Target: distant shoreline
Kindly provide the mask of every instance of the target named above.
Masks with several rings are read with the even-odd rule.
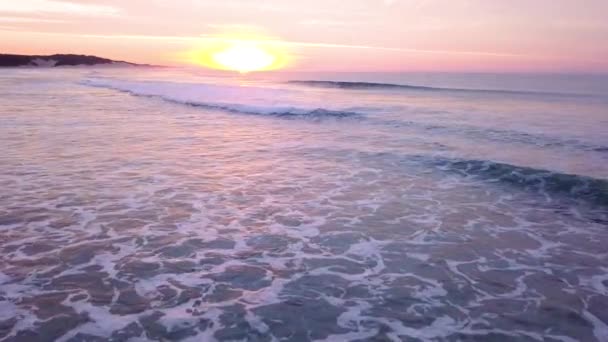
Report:
[[[39,55],[0,54],[0,67],[25,67],[48,68],[64,66],[99,66],[103,65],[108,66],[152,66],[154,65],[143,64],[139,64],[123,61],[115,60],[89,55],[67,54]]]

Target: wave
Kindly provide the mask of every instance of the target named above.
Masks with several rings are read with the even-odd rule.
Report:
[[[268,102],[274,101],[278,98],[287,97],[288,93],[284,90],[258,87],[246,87],[189,83],[160,82],[146,81],[126,81],[100,78],[98,79],[87,79],[80,83],[84,85],[115,90],[127,93],[136,96],[159,98],[167,102],[214,110],[218,110],[233,113],[256,115],[264,115],[285,118],[301,118],[317,120],[333,118],[338,119],[346,118],[361,117],[360,113],[349,110],[335,109],[315,107],[311,108],[290,104],[288,99],[281,104],[273,105],[268,105]]]
[[[450,174],[465,178],[470,181],[492,184],[498,186],[515,188],[527,192],[543,195],[552,201],[565,200],[581,201],[586,203],[608,208],[608,179],[598,178],[577,174],[571,174],[526,166],[522,166],[490,160],[461,158],[435,154],[402,154],[390,151],[380,152],[364,151],[356,149],[336,149],[332,147],[315,147],[304,151],[311,154],[330,155],[338,162],[350,163],[354,160],[361,164],[372,168],[381,169],[397,175],[404,171],[407,177],[423,173],[435,173],[435,177],[443,178]]]
[[[237,104],[230,104],[208,103],[189,101],[180,101],[160,97],[167,101],[190,106],[241,114],[258,115],[265,115],[286,118],[303,118],[314,119],[359,117],[362,115],[356,112],[332,110],[321,108],[314,108],[308,109],[304,108],[282,107],[271,107],[253,106]]]
[[[512,90],[486,89],[447,88],[441,87],[435,87],[401,84],[365,82],[332,81],[314,80],[291,80],[286,83],[305,86],[328,88],[334,88],[358,90],[372,90],[376,89],[397,90],[427,91],[432,92],[463,92],[508,94],[519,95],[543,95],[569,97],[591,97],[592,95],[569,93],[546,92],[534,91]]]
[[[596,153],[604,153],[608,151],[608,147],[578,140],[507,130],[464,126],[450,126],[403,120],[388,120],[363,114],[374,110],[364,107],[330,108],[328,103],[312,107],[308,101],[303,102],[300,91],[281,88],[194,83],[159,81],[129,81],[98,77],[92,77],[81,82],[86,85],[116,90],[136,96],[156,97],[169,102],[201,108],[241,114],[264,115],[288,119],[300,119],[319,120],[352,118],[363,119],[368,123],[421,130],[430,133],[464,136],[471,139],[486,140],[510,144],[517,143],[549,148],[563,148],[584,150]],[[371,83],[361,83],[337,82],[355,85],[368,85]],[[325,81],[309,81],[313,82],[327,82]]]
[[[384,89],[390,89],[394,88],[401,89],[424,90],[443,90],[447,88],[438,88],[422,86],[406,85],[384,83],[362,82],[331,81],[309,80],[292,80],[287,83],[292,84],[309,86],[322,87],[334,88],[351,89],[373,89],[377,88]]]
[[[593,152],[608,152],[608,146],[585,142],[574,138],[566,139],[538,133],[530,133],[513,130],[490,128],[483,128],[463,125],[451,126],[411,121],[391,120],[373,119],[369,119],[370,122],[398,128],[409,128],[418,129],[434,133],[457,135],[465,136],[469,138],[492,141],[511,144],[516,143],[536,146],[546,148],[566,148],[575,149]]]
[[[457,173],[467,177],[482,179],[486,181],[501,183],[524,188],[526,190],[548,194],[562,194],[574,199],[583,200],[604,206],[608,206],[608,180],[579,175],[559,173],[551,171],[484,160],[463,160],[441,159],[435,161],[435,165],[442,170]]]

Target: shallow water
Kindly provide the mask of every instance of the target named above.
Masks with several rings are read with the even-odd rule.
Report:
[[[282,340],[401,340],[608,341],[608,134],[608,96],[578,89],[514,89],[479,91],[480,81],[472,77],[471,85],[413,84],[443,89],[439,90],[287,84],[281,80],[210,78],[172,70],[9,70],[0,74],[0,188],[0,338],[7,341]],[[387,83],[381,78],[365,82]]]

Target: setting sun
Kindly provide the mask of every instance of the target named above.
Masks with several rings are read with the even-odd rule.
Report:
[[[277,58],[268,52],[254,44],[248,43],[240,43],[234,45],[227,49],[216,53],[212,55],[214,61],[227,69],[238,71],[244,73],[253,71],[264,70],[269,67],[275,62]]]
[[[281,69],[287,65],[288,56],[285,50],[275,41],[266,39],[250,39],[222,38],[206,42],[201,48],[188,52],[187,61],[213,69],[235,71],[243,73]]]

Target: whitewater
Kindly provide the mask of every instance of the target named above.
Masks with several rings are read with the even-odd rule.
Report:
[[[166,68],[3,69],[0,84],[0,341],[185,341],[230,340],[263,341],[489,341],[608,341],[608,127],[608,78],[604,75],[305,73],[212,75],[193,70]]]

